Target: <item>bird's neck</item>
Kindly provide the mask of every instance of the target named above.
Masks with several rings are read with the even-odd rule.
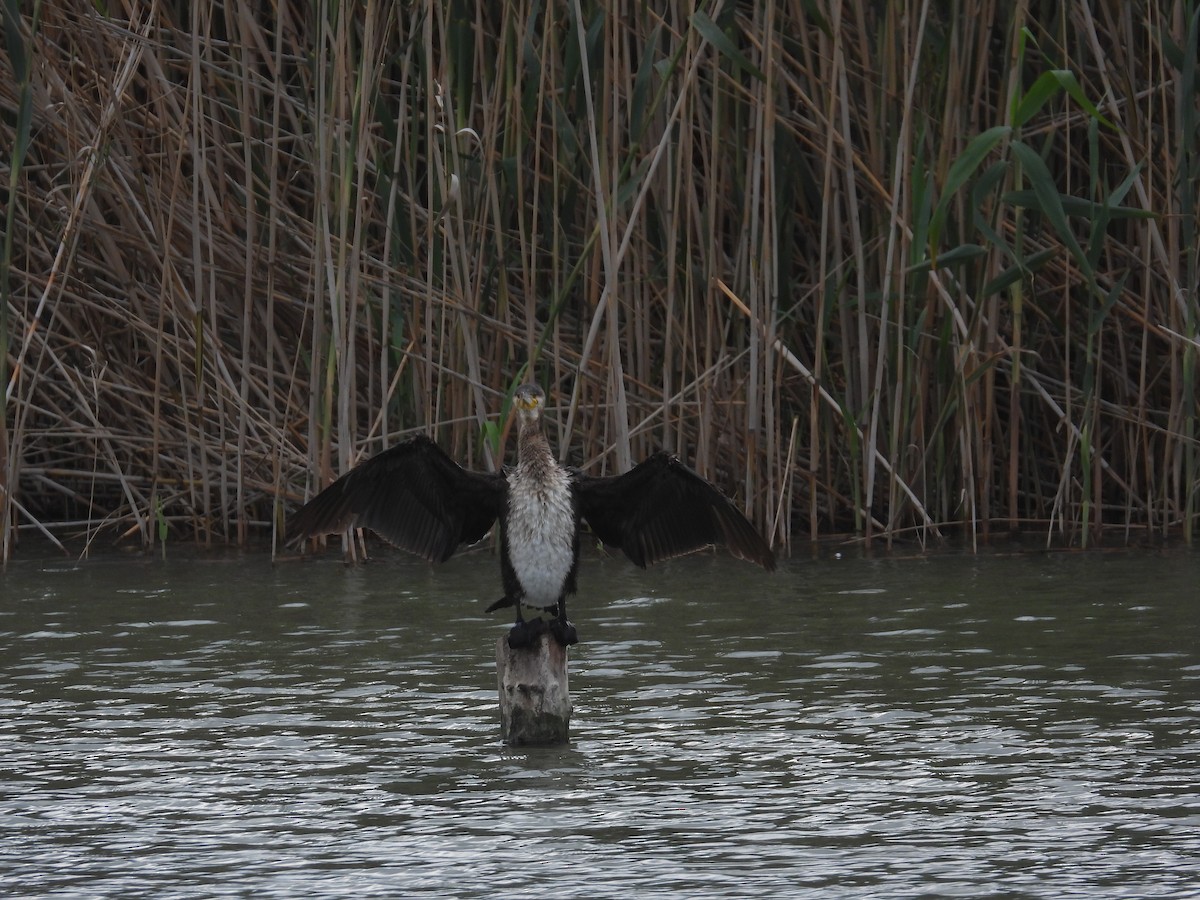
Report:
[[[539,421],[522,421],[518,437],[518,468],[528,475],[535,478],[543,478],[557,468],[546,436]]]

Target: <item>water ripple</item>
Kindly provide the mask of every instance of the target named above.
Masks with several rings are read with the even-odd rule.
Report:
[[[1025,561],[914,563],[912,567],[842,560],[832,569],[800,565],[753,585],[764,593],[756,605],[726,603],[716,560],[680,561],[658,577],[608,562],[607,597],[576,605],[583,641],[572,657],[573,741],[567,747],[515,750],[498,742],[492,645],[504,629],[474,608],[495,593],[492,561],[467,559],[448,568],[445,585],[406,561],[355,570],[317,564],[270,572],[256,559],[237,565],[237,588],[216,593],[206,564],[55,570],[51,597],[38,571],[5,575],[0,704],[0,884],[33,895],[196,897],[259,896],[649,897],[1195,896],[1200,877],[1200,715],[1193,579],[1180,578],[1178,597],[1160,585],[1153,605],[1106,559],[1102,605],[1081,570],[1050,561],[1030,573]],[[737,570],[724,590],[744,594],[747,579]],[[395,580],[413,597],[396,601]]]

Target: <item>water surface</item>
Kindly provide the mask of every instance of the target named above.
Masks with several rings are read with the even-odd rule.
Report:
[[[793,560],[772,577],[728,558],[698,556],[642,573],[620,560],[586,559],[572,615],[584,643],[571,651],[572,744],[561,748],[516,751],[499,742],[493,649],[505,622],[482,612],[500,593],[496,561],[480,552],[436,568],[398,555],[349,569],[333,558],[272,566],[266,557],[15,561],[0,582],[0,891],[25,896],[502,897],[1197,897],[1200,879],[1200,555],[1184,553]]]

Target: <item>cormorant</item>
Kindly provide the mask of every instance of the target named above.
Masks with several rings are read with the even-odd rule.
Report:
[[[672,455],[660,451],[620,476],[595,477],[561,465],[554,458],[540,420],[546,394],[534,383],[518,387],[513,397],[519,418],[517,465],[497,474],[464,470],[426,436],[416,436],[369,459],[324,489],[292,517],[285,541],[294,546],[315,535],[341,532],[352,526],[369,528],[399,547],[433,562],[445,561],[461,545],[481,540],[498,519],[501,524],[501,566],[505,596],[487,609],[516,606],[516,622],[507,638],[511,647],[529,646],[548,625],[540,618],[525,620],[522,605],[554,613],[548,629],[563,646],[577,642],[576,629],[567,621],[566,596],[575,593],[581,518],[604,544],[621,549],[639,568],[713,544],[725,544],[733,555],[773,570],[776,564],[771,549],[746,518],[715,487]]]

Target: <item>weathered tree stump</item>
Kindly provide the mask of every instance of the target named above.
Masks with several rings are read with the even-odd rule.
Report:
[[[497,678],[500,708],[502,737],[510,745],[521,746],[566,744],[572,707],[569,695],[566,649],[548,633],[542,633],[531,648],[511,649],[505,636],[497,642]]]

